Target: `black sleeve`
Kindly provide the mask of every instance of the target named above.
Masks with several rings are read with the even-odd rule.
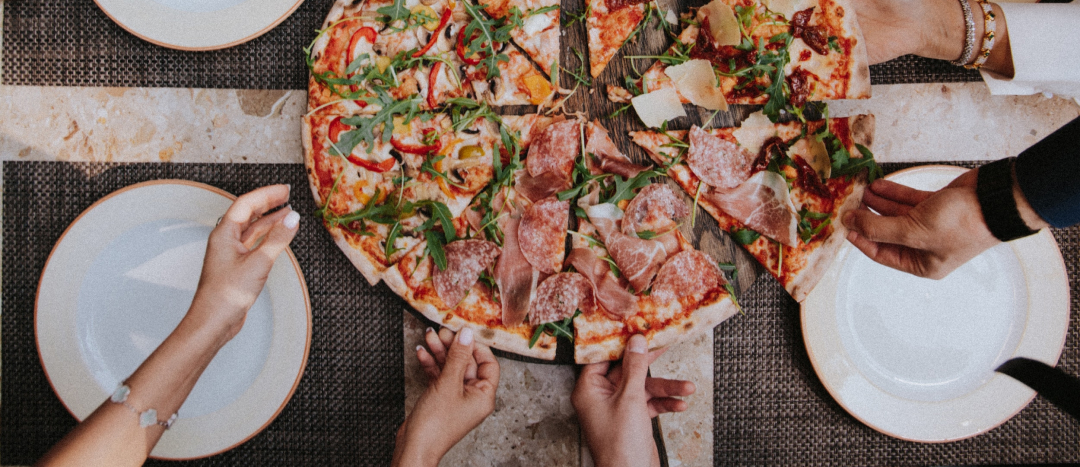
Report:
[[[1062,228],[1080,224],[1080,117],[1067,124],[1020,154],[1015,163],[1016,178],[1020,188],[1028,201],[1039,215],[1053,227]]]

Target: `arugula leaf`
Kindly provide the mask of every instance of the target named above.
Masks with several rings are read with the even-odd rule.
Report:
[[[376,98],[364,99],[370,103],[378,103],[382,108],[373,116],[356,116],[343,119],[340,121],[355,128],[341,134],[337,143],[333,145],[329,152],[333,155],[349,155],[358,144],[366,144],[366,150],[369,154],[374,150],[376,134],[380,134],[379,129],[381,125],[381,142],[390,141],[394,128],[393,117],[403,115],[407,123],[417,116],[420,110],[421,98],[417,96],[397,101],[384,91],[379,90]]]
[[[581,314],[581,310],[576,310],[573,316],[566,318],[560,322],[544,323],[538,326],[529,342],[529,348],[532,348],[539,339],[542,334],[546,333],[558,337],[564,337],[573,341],[574,338],[572,321]]]
[[[797,225],[799,235],[803,243],[807,244],[827,226],[831,223],[831,213],[820,213],[811,211],[805,206],[798,212],[800,219]],[[814,226],[811,221],[823,221]]]
[[[646,231],[637,232],[637,236],[642,239],[646,240],[650,240],[660,235],[655,232],[650,230],[644,230]]]
[[[586,23],[588,17],[591,12],[591,2],[582,10],[576,13],[570,11],[566,11],[567,16],[570,18],[570,22],[565,23],[564,27],[568,28],[572,26],[577,22]]]
[[[407,27],[411,14],[409,9],[406,5],[404,0],[394,0],[394,4],[378,8],[376,12],[384,16],[379,20],[382,22],[393,27],[393,23],[400,21]]]
[[[731,283],[725,283],[724,286],[725,290],[728,292],[730,297],[732,301],[736,306],[739,310],[740,314],[745,315],[742,308],[737,299],[734,288]],[[733,278],[734,281],[734,275]]]
[[[632,199],[635,195],[634,191],[652,183],[650,177],[664,176],[666,174],[653,170],[645,170],[629,180],[617,175],[613,176],[614,184],[614,191],[608,196],[601,196],[600,203],[605,203],[618,204],[620,201]]]
[[[465,55],[470,56],[477,54],[482,57],[479,61],[488,68],[486,79],[490,80],[501,75],[498,66],[499,62],[509,62],[509,57],[505,54],[496,53],[495,44],[506,44],[510,39],[510,33],[516,26],[514,22],[503,19],[492,19],[483,14],[477,6],[472,5],[470,1],[463,0],[463,4],[473,20],[461,32],[468,41],[465,45]]]
[[[441,236],[436,234],[434,235],[425,235],[427,241],[425,253],[430,255],[436,266],[441,270],[445,270],[447,266],[447,261],[445,251],[445,239]]]
[[[761,234],[753,230],[747,228],[743,228],[736,231],[731,234],[735,241],[742,245],[748,245],[754,242],[759,238],[760,238]]]
[[[585,86],[592,86],[592,82],[586,71],[586,61],[582,52],[574,47],[571,47],[571,51],[576,55],[579,61],[579,66],[576,72],[571,71],[565,67],[560,70],[570,75],[575,81]]]
[[[396,239],[400,236],[402,227],[401,223],[398,222],[393,224],[393,225],[389,232],[385,241],[385,251],[384,251],[387,262],[389,262],[392,255],[400,249],[394,247]]]
[[[624,104],[618,108],[614,111],[605,117],[607,119],[611,119],[615,118],[623,113],[632,107],[632,104]]]
[[[838,43],[837,36],[829,36],[827,44],[828,48],[838,53],[842,53],[842,49],[840,47]]]

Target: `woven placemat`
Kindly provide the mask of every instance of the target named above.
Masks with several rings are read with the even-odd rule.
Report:
[[[151,460],[150,465],[268,466],[273,465],[388,465],[393,451],[395,433],[404,416],[403,341],[401,310],[406,304],[384,286],[370,287],[340,252],[321,225],[306,215],[291,246],[305,275],[310,294],[313,318],[312,341],[306,370],[296,392],[278,418],[261,433],[236,449],[202,460],[180,463]],[[0,457],[5,465],[31,465],[76,424],[50,389],[37,356],[32,322],[37,281],[50,251],[65,228],[91,203],[120,188],[146,180],[175,178],[200,181],[238,195],[267,184],[290,183],[295,189],[290,203],[300,213],[312,213],[315,208],[302,164],[105,164],[26,162],[3,162],[3,217],[2,404],[0,408]]]
[[[314,31],[321,25],[334,0],[306,0],[290,18],[268,33],[247,43],[223,50],[204,52],[185,52],[160,47],[141,40],[116,25],[90,0],[14,0],[3,4],[3,64],[0,82],[11,85],[90,86],[268,89],[306,89],[308,77],[301,50],[314,38]],[[872,84],[885,84],[972,81],[982,80],[977,72],[953,66],[943,61],[907,56],[871,67]],[[679,0],[680,5],[699,4],[700,0]],[[567,51],[564,60],[570,60],[569,47],[564,47]],[[583,43],[576,48],[585,51]]]
[[[983,435],[953,443],[926,444],[903,441],[875,431],[849,415],[827,392],[809,361],[801,331],[799,306],[771,276],[759,279],[746,297],[739,297],[746,314],[721,324],[716,330],[714,350],[715,388],[714,458],[716,465],[891,465],[952,465],[1080,462],[1080,423],[1039,396],[1011,420]],[[1066,263],[1072,293],[1070,331],[1057,367],[1072,375],[1080,375],[1080,313],[1074,311],[1080,309],[1080,227],[1053,231]],[[884,164],[888,173],[914,164]],[[956,164],[969,167],[977,164]]]

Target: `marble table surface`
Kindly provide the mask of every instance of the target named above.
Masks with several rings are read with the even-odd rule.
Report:
[[[305,91],[150,88],[101,88],[0,86],[0,160],[148,162],[302,163],[301,118],[306,108]],[[879,162],[924,162],[958,160],[992,160],[1015,155],[1080,114],[1080,105],[1071,100],[1037,96],[990,96],[983,83],[876,85],[871,100],[831,103],[833,116],[869,112],[877,115],[874,151]],[[495,413],[448,454],[443,466],[591,465],[569,398],[576,377],[573,367],[530,364],[500,358],[502,378]],[[693,340],[674,346],[650,368],[654,376],[692,380],[698,392],[689,398],[689,411],[659,416],[671,466],[713,466],[713,332]],[[422,342],[423,325],[404,312],[406,410],[410,409],[426,384],[415,359],[415,346]],[[723,323],[714,332],[723,332]]]

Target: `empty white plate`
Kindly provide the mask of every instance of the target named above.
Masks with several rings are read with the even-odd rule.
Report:
[[[1021,410],[1035,396],[1033,391],[1011,378],[994,372],[995,367],[1013,357],[1022,356],[1054,364],[1060,355],[1067,330],[1069,314],[1069,291],[1064,263],[1052,234],[1047,229],[1034,236],[994,246],[941,280],[923,279],[879,265],[846,242],[827,274],[802,304],[802,323],[805,342],[813,366],[830,394],[852,415],[869,426],[893,437],[922,442],[947,442],[974,436],[1000,425]],[[922,166],[891,174],[889,180],[924,190],[939,190],[966,170],[954,167]]]
[[[221,49],[249,41],[265,33],[286,19],[299,7],[303,0],[95,0],[99,7],[116,23],[139,38],[164,47],[191,51]]]
[[[60,400],[77,419],[83,420],[109,396],[173,330],[187,310],[197,286],[208,235],[234,197],[212,187],[185,181],[156,181],[131,186],[104,197],[80,215],[59,240],[47,262],[38,291],[35,322],[39,352],[45,372]],[[176,460],[207,456],[235,447],[258,433],[275,418],[294,391],[305,366],[310,340],[310,308],[303,276],[290,250],[276,260],[266,286],[249,312],[241,332],[216,355],[178,412],[178,421],[162,437],[151,456]]]

